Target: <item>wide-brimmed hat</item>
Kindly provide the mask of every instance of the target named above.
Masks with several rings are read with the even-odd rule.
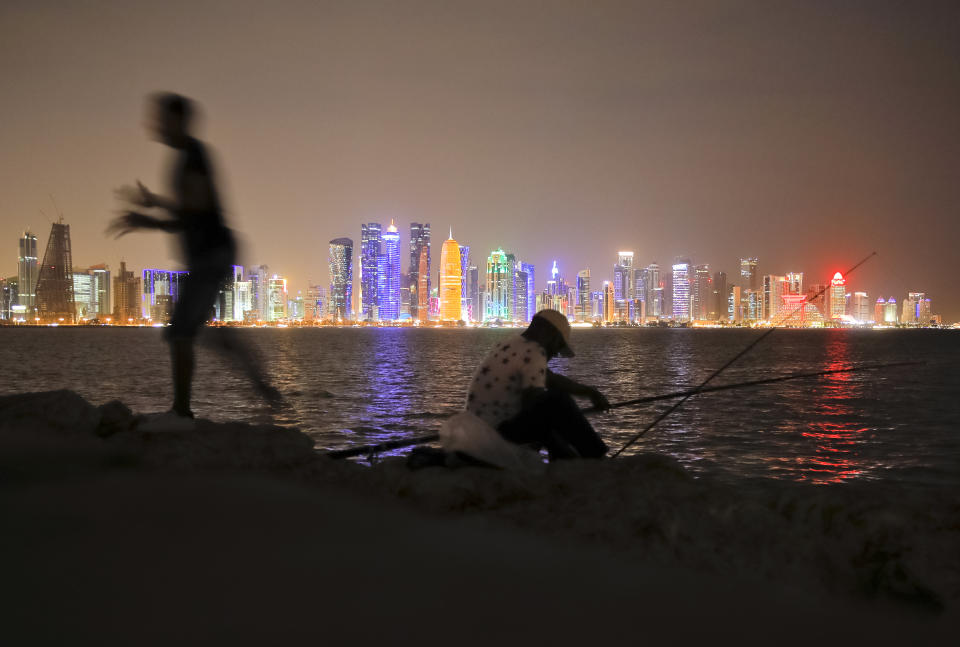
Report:
[[[558,352],[562,357],[574,357],[574,352],[570,345],[570,338],[571,328],[567,317],[557,310],[549,309],[545,309],[536,313],[535,318],[538,317],[550,324],[561,334],[564,344]]]

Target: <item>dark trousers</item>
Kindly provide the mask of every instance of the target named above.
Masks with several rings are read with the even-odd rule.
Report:
[[[563,458],[600,458],[607,452],[608,448],[587,420],[576,403],[569,394],[554,390],[547,390],[542,396],[515,417],[502,423],[498,428],[501,435],[509,441],[519,444],[530,444],[544,447],[548,450],[551,460]]]

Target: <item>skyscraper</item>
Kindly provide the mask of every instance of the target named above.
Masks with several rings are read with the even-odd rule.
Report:
[[[111,298],[111,276],[109,268],[106,264],[100,264],[89,267],[87,271],[92,275],[92,288],[94,303],[94,311],[97,319],[102,319],[112,315]]]
[[[19,240],[18,275],[17,279],[18,305],[26,307],[25,315],[28,320],[32,320],[35,316],[36,299],[35,299],[38,274],[37,237],[27,230]]]
[[[691,315],[690,270],[690,261],[686,259],[682,259],[672,266],[672,309],[673,319],[678,322],[685,322],[690,321]]]
[[[480,288],[480,278],[479,269],[475,266],[471,266],[467,268],[466,280],[467,284],[466,301],[466,312],[469,321],[477,321],[482,319],[482,306],[480,298],[482,292]]]
[[[760,277],[758,269],[758,260],[756,257],[740,258],[740,267],[741,285],[743,289],[748,289],[756,291],[760,289]]]
[[[73,323],[76,315],[73,287],[73,273],[71,242],[69,225],[64,224],[62,222],[53,223],[42,263],[37,274],[36,293],[36,316],[44,321]]]
[[[614,267],[614,278],[613,282],[616,301],[624,301],[634,298],[633,255],[633,251],[619,251],[617,263]]]
[[[250,291],[251,313],[249,318],[254,321],[265,321],[267,317],[269,269],[267,265],[260,265],[247,268],[246,278],[250,285],[249,289]]]
[[[726,273],[722,271],[714,272],[713,281],[713,295],[711,319],[716,320],[728,320],[728,292],[726,278]]]
[[[349,321],[353,319],[352,313],[353,283],[353,239],[343,237],[331,240],[329,244],[329,255],[328,259],[330,275],[329,303],[330,313],[335,322]]]
[[[895,298],[891,296],[887,301],[885,305],[884,312],[883,323],[890,325],[897,325],[899,322],[897,308],[897,302]]]
[[[0,280],[0,319],[8,321],[24,321],[24,316],[17,311],[24,307],[17,304],[17,290],[18,276],[12,276]]]
[[[663,292],[663,286],[658,263],[654,262],[647,266],[646,279],[646,288],[647,292],[646,299],[647,304],[646,306],[647,316],[654,317],[658,319],[664,315]]]
[[[851,301],[851,316],[859,323],[865,323],[869,322],[871,318],[870,313],[870,303],[869,298],[866,292],[858,291],[853,294]]]
[[[76,310],[76,320],[79,322],[95,318],[94,312],[92,277],[87,271],[76,268],[72,274],[74,294],[74,299]]]
[[[691,318],[698,320],[706,320],[710,319],[711,305],[713,297],[713,290],[712,279],[708,264],[700,264],[694,266],[691,284],[692,290],[692,307]]]
[[[379,320],[394,321],[400,319],[401,299],[401,272],[400,235],[392,219],[386,232],[382,234],[384,251],[378,264],[378,302]]]
[[[778,319],[782,313],[783,307],[783,301],[782,296],[789,292],[786,290],[787,282],[786,276],[774,275],[767,275],[763,277],[762,286],[762,302],[760,318],[775,324],[781,323]]]
[[[411,294],[410,301],[410,314],[413,319],[423,321],[427,320],[430,291],[430,224],[412,222],[410,226],[410,238],[409,242],[410,260],[408,276]]]
[[[469,253],[470,247],[467,245],[460,245],[459,248],[461,264],[461,289],[462,311],[466,311],[466,300],[468,299],[467,288],[467,273],[469,266]]]
[[[585,269],[578,272],[576,286],[576,298],[575,321],[583,321],[592,318],[592,309],[590,300],[591,296],[590,279],[591,274],[589,269]]]
[[[269,279],[267,284],[268,294],[268,303],[267,320],[273,322],[286,320],[288,316],[287,280],[275,274]],[[351,254],[352,252],[352,241],[351,243]]]
[[[535,267],[532,263],[519,262],[520,271],[525,275],[525,312],[517,314],[517,318],[527,322],[531,321],[537,310],[535,295],[536,294],[535,285]]]
[[[304,319],[310,321],[319,321],[325,318],[326,310],[326,289],[321,285],[309,285],[306,294],[304,301]]]
[[[156,323],[169,323],[175,305],[179,300],[189,272],[154,269],[143,269],[142,274],[142,300],[140,310],[142,316]],[[232,320],[232,297],[227,304],[231,312],[227,314],[220,312],[220,320]]]
[[[875,306],[874,315],[874,322],[877,324],[883,324],[886,308],[886,302],[882,296],[877,299]]]
[[[135,276],[133,272],[127,270],[125,261],[121,261],[118,274],[113,280],[113,288],[114,320],[119,324],[135,323],[141,318],[140,305],[140,298],[141,282],[140,277]]]
[[[513,319],[512,307],[513,301],[513,268],[506,253],[501,248],[492,252],[487,259],[484,320],[496,320],[509,321]]]
[[[377,223],[366,223],[361,225],[360,272],[360,320],[377,319],[377,311],[379,306],[378,293],[379,278],[378,273],[378,258],[382,255],[381,232],[381,225]]]
[[[439,281],[440,317],[441,321],[456,321],[461,319],[462,313],[461,309],[462,289],[462,272],[460,248],[457,242],[452,236],[452,228],[449,237],[443,244],[441,250],[441,264]]]
[[[846,313],[846,281],[840,272],[836,272],[831,281],[828,293],[829,295],[828,301],[829,315],[828,319],[833,320],[840,320]]]
[[[604,281],[602,286],[603,302],[603,314],[602,318],[604,323],[608,323],[614,321],[616,312],[616,303],[615,286],[609,281]]]

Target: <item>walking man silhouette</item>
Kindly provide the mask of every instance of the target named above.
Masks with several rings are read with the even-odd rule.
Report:
[[[117,190],[118,197],[136,207],[155,210],[159,216],[129,210],[111,222],[107,231],[119,237],[136,230],[151,229],[178,234],[189,272],[175,305],[170,324],[165,331],[171,350],[174,391],[173,414],[192,418],[191,389],[195,360],[195,338],[210,316],[220,289],[230,274],[236,259],[236,242],[233,232],[227,228],[206,147],[191,134],[194,111],[193,103],[185,97],[170,93],[158,93],[149,98],[147,126],[154,138],[177,151],[171,177],[171,198],[155,194],[138,181],[136,187],[124,186]],[[223,328],[216,331],[214,348],[228,356],[245,371],[260,394],[272,404],[281,401],[280,393],[271,386],[252,352],[237,341],[235,331]]]

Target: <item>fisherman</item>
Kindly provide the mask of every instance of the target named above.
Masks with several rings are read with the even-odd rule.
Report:
[[[154,138],[178,152],[171,179],[173,198],[156,195],[139,182],[136,187],[125,186],[117,190],[118,197],[138,207],[159,210],[164,216],[156,216],[129,210],[110,224],[108,231],[119,237],[136,230],[149,229],[179,234],[188,273],[173,312],[170,325],[165,331],[171,350],[174,390],[173,414],[192,419],[191,388],[194,365],[194,340],[210,316],[219,291],[230,275],[236,256],[236,243],[233,233],[226,225],[214,179],[213,171],[204,145],[191,135],[193,103],[185,97],[170,93],[158,93],[151,97],[149,129]],[[282,399],[278,391],[270,385],[251,351],[238,342],[232,330],[217,330],[215,349],[227,355],[244,370],[260,394],[272,404],[278,404]]]
[[[584,416],[572,396],[588,397],[595,408],[605,410],[611,408],[607,398],[596,388],[582,384],[549,370],[548,362],[556,356],[572,357],[574,353],[570,345],[570,326],[566,317],[557,310],[545,309],[538,312],[524,332],[497,345],[481,363],[471,384],[467,398],[467,411],[484,421],[505,439],[515,444],[546,448],[551,460],[570,458],[598,458],[604,456],[608,448]]]

